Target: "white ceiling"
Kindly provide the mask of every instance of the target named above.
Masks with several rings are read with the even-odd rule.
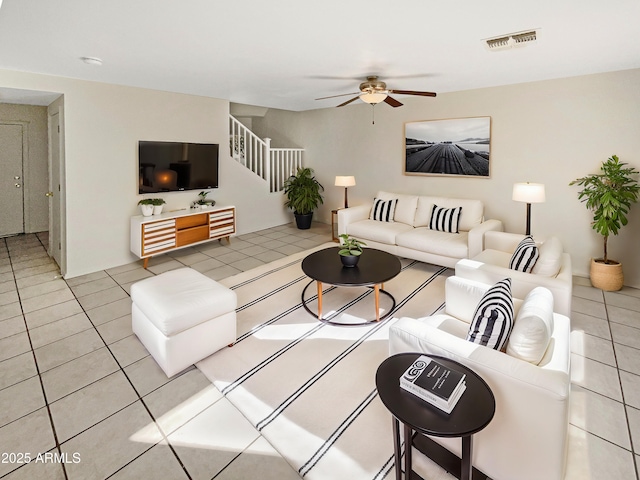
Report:
[[[62,76],[228,99],[233,102],[293,110],[303,110],[335,106],[350,97],[316,101],[316,97],[354,92],[367,74],[379,74],[390,88],[434,91],[439,93],[640,67],[640,42],[637,38],[640,0],[542,0],[525,2],[512,0],[459,0],[455,1],[399,0],[395,1],[301,0],[4,0],[0,9],[0,68]],[[541,35],[535,45],[498,52],[487,51],[480,40],[539,27]],[[105,62],[100,68],[80,62],[82,56],[99,57]]]

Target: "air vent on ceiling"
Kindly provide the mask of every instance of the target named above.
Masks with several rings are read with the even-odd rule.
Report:
[[[487,49],[494,51],[508,49],[523,46],[531,43],[537,41],[539,34],[539,30],[530,30],[487,39],[483,41]]]

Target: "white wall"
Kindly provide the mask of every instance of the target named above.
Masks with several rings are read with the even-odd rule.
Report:
[[[507,231],[523,233],[525,228],[525,205],[511,200],[512,183],[527,181],[545,183],[547,203],[532,205],[532,232],[538,239],[557,234],[572,256],[574,273],[588,277],[589,257],[602,255],[602,239],[590,227],[591,215],[577,199],[578,188],[567,186],[574,178],[598,171],[600,163],[614,153],[640,171],[640,69],[626,71],[444,94],[434,98],[402,97],[403,107],[393,109],[384,103],[375,107],[375,125],[371,125],[373,107],[359,103],[347,107],[325,109],[296,113],[270,111],[264,119],[286,129],[286,116],[291,129],[302,129],[301,144],[306,150],[307,165],[312,166],[326,189],[325,205],[319,210],[320,218],[329,223],[330,210],[343,204],[343,189],[333,186],[334,175],[356,175],[357,185],[349,189],[350,204],[354,205],[371,199],[379,189],[399,192],[442,195],[454,197],[483,199],[486,217],[503,220]],[[404,122],[490,115],[492,122],[491,161],[491,179],[402,176]],[[636,247],[640,230],[640,203],[631,209],[629,225],[609,241],[609,256],[623,261],[626,285],[640,287],[640,257]]]
[[[66,233],[67,254],[66,277],[72,277],[124,264],[136,260],[129,251],[129,218],[139,213],[136,204],[141,197],[137,194],[137,140],[158,140],[220,143],[220,188],[208,195],[219,204],[235,204],[237,208],[238,234],[285,223],[290,220],[282,205],[282,195],[269,194],[266,185],[230,158],[228,148],[228,119],[229,103],[224,100],[91,82],[11,71],[0,71],[0,87],[59,92],[64,94],[65,110]],[[176,192],[164,195],[167,209],[184,208],[197,198],[197,192]]]

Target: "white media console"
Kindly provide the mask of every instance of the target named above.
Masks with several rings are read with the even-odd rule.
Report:
[[[236,232],[235,206],[217,206],[201,210],[188,209],[149,216],[135,216],[131,218],[131,251],[140,258],[144,259],[144,268],[147,268],[149,257],[162,253],[183,248],[216,239],[228,238]]]

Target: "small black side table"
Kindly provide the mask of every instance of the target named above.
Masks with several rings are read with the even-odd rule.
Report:
[[[376,384],[381,401],[393,415],[394,451],[396,470],[396,480],[401,480],[401,465],[400,458],[401,452],[399,422],[403,422],[405,443],[405,479],[412,479],[412,466],[411,451],[414,431],[420,434],[443,437],[462,437],[461,480],[472,480],[472,435],[480,431],[489,424],[495,414],[495,401],[493,393],[485,381],[474,372],[460,363],[443,357],[427,355],[448,367],[466,374],[466,390],[451,413],[447,414],[400,387],[399,380],[402,374],[421,354],[417,353],[401,353],[387,358],[379,367],[376,374]],[[449,471],[455,475],[456,471]]]

